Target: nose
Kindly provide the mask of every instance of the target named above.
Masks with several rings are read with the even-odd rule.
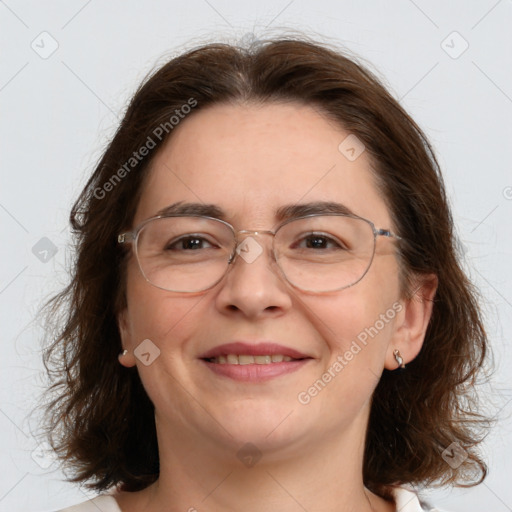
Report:
[[[218,310],[224,313],[237,314],[253,318],[281,315],[291,307],[292,303],[289,286],[281,275],[273,256],[271,246],[271,238],[251,235],[246,237],[239,242],[234,260],[223,280],[219,284],[220,290],[216,298]]]

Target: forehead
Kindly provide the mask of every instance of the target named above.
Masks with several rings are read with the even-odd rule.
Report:
[[[375,183],[368,156],[364,150],[356,159],[348,158],[353,152],[340,151],[339,147],[350,134],[313,107],[294,103],[239,104],[218,104],[195,112],[180,122],[153,160],[138,206],[134,225],[154,215],[160,210],[175,202],[192,202],[218,205],[226,214],[226,219],[236,227],[238,223],[245,228],[264,228],[272,224],[281,206],[321,201],[339,202],[358,215],[368,218],[378,225],[389,224],[390,215]]]

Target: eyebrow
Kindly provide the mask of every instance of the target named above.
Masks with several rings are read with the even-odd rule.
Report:
[[[158,211],[155,215],[156,216],[191,215],[206,216],[217,218],[222,220],[226,220],[226,214],[221,208],[213,204],[196,203],[194,202],[190,203],[176,202]]]
[[[290,219],[307,215],[316,214],[335,214],[354,215],[354,213],[346,206],[344,204],[330,201],[316,201],[314,202],[285,205],[277,209],[276,214],[276,218],[278,222],[283,222]]]
[[[280,223],[291,219],[313,214],[335,214],[354,215],[351,209],[341,203],[329,201],[315,201],[307,203],[285,205],[278,208],[275,213],[276,221]],[[155,216],[193,215],[191,216],[208,216],[228,222],[228,215],[223,209],[214,204],[210,204],[191,202],[186,203],[182,202],[176,202],[158,211]]]

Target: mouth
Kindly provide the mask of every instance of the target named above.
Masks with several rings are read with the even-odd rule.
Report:
[[[314,359],[310,358],[303,359],[293,359],[289,361],[283,360],[279,362],[261,363],[252,362],[245,363],[213,362],[207,359],[202,360],[206,367],[210,370],[217,376],[224,378],[228,378],[237,381],[257,383],[284,376],[301,369]],[[237,359],[241,356],[235,356]]]
[[[274,362],[278,362],[302,359],[310,357],[306,354],[302,353],[296,349],[272,342],[264,341],[258,343],[241,341],[235,341],[214,347],[199,356],[200,359],[207,360],[214,360],[219,364],[270,364]]]
[[[206,358],[202,359],[208,362],[217,364],[244,365],[256,364],[259,365],[264,365],[303,360],[308,358],[293,358],[289,356],[281,354],[254,355],[246,354],[229,354],[225,355],[220,355],[216,357]]]
[[[217,376],[245,382],[262,382],[292,373],[305,366],[314,359],[294,349],[273,343],[266,342],[255,344],[240,342],[235,342],[215,347],[198,358]]]

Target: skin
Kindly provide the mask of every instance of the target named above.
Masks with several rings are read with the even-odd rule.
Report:
[[[435,279],[425,280],[417,290],[415,300],[406,300],[400,293],[395,241],[379,236],[376,255],[367,275],[355,286],[330,294],[308,294],[291,287],[277,274],[270,252],[270,236],[256,237],[265,251],[250,265],[239,257],[223,280],[206,292],[187,294],[168,292],[152,286],[142,277],[133,254],[129,262],[127,281],[127,308],[119,314],[118,321],[124,349],[129,352],[119,360],[126,367],[137,365],[143,384],[154,404],[161,465],[159,481],[142,491],[115,496],[123,511],[269,511],[393,511],[395,506],[364,489],[362,478],[363,449],[371,395],[384,368],[397,369],[393,351],[398,348],[406,364],[420,351],[431,312]],[[234,229],[275,229],[275,210],[282,205],[320,200],[341,202],[380,228],[393,228],[386,202],[375,185],[366,151],[352,163],[337,148],[348,133],[311,107],[292,103],[217,105],[196,112],[182,121],[164,147],[156,155],[133,222],[134,227],[169,204],[179,201],[214,203],[225,210]],[[197,357],[214,346],[235,340],[269,340],[292,347],[314,358],[298,371],[261,383],[242,383],[214,374]],[[297,395],[311,386],[347,350],[360,332],[373,324],[398,301],[403,308],[306,406],[298,402]],[[133,350],[148,337],[160,349],[160,355],[147,367],[133,355]],[[236,453],[248,442],[254,444],[263,457],[251,468],[242,464]]]

